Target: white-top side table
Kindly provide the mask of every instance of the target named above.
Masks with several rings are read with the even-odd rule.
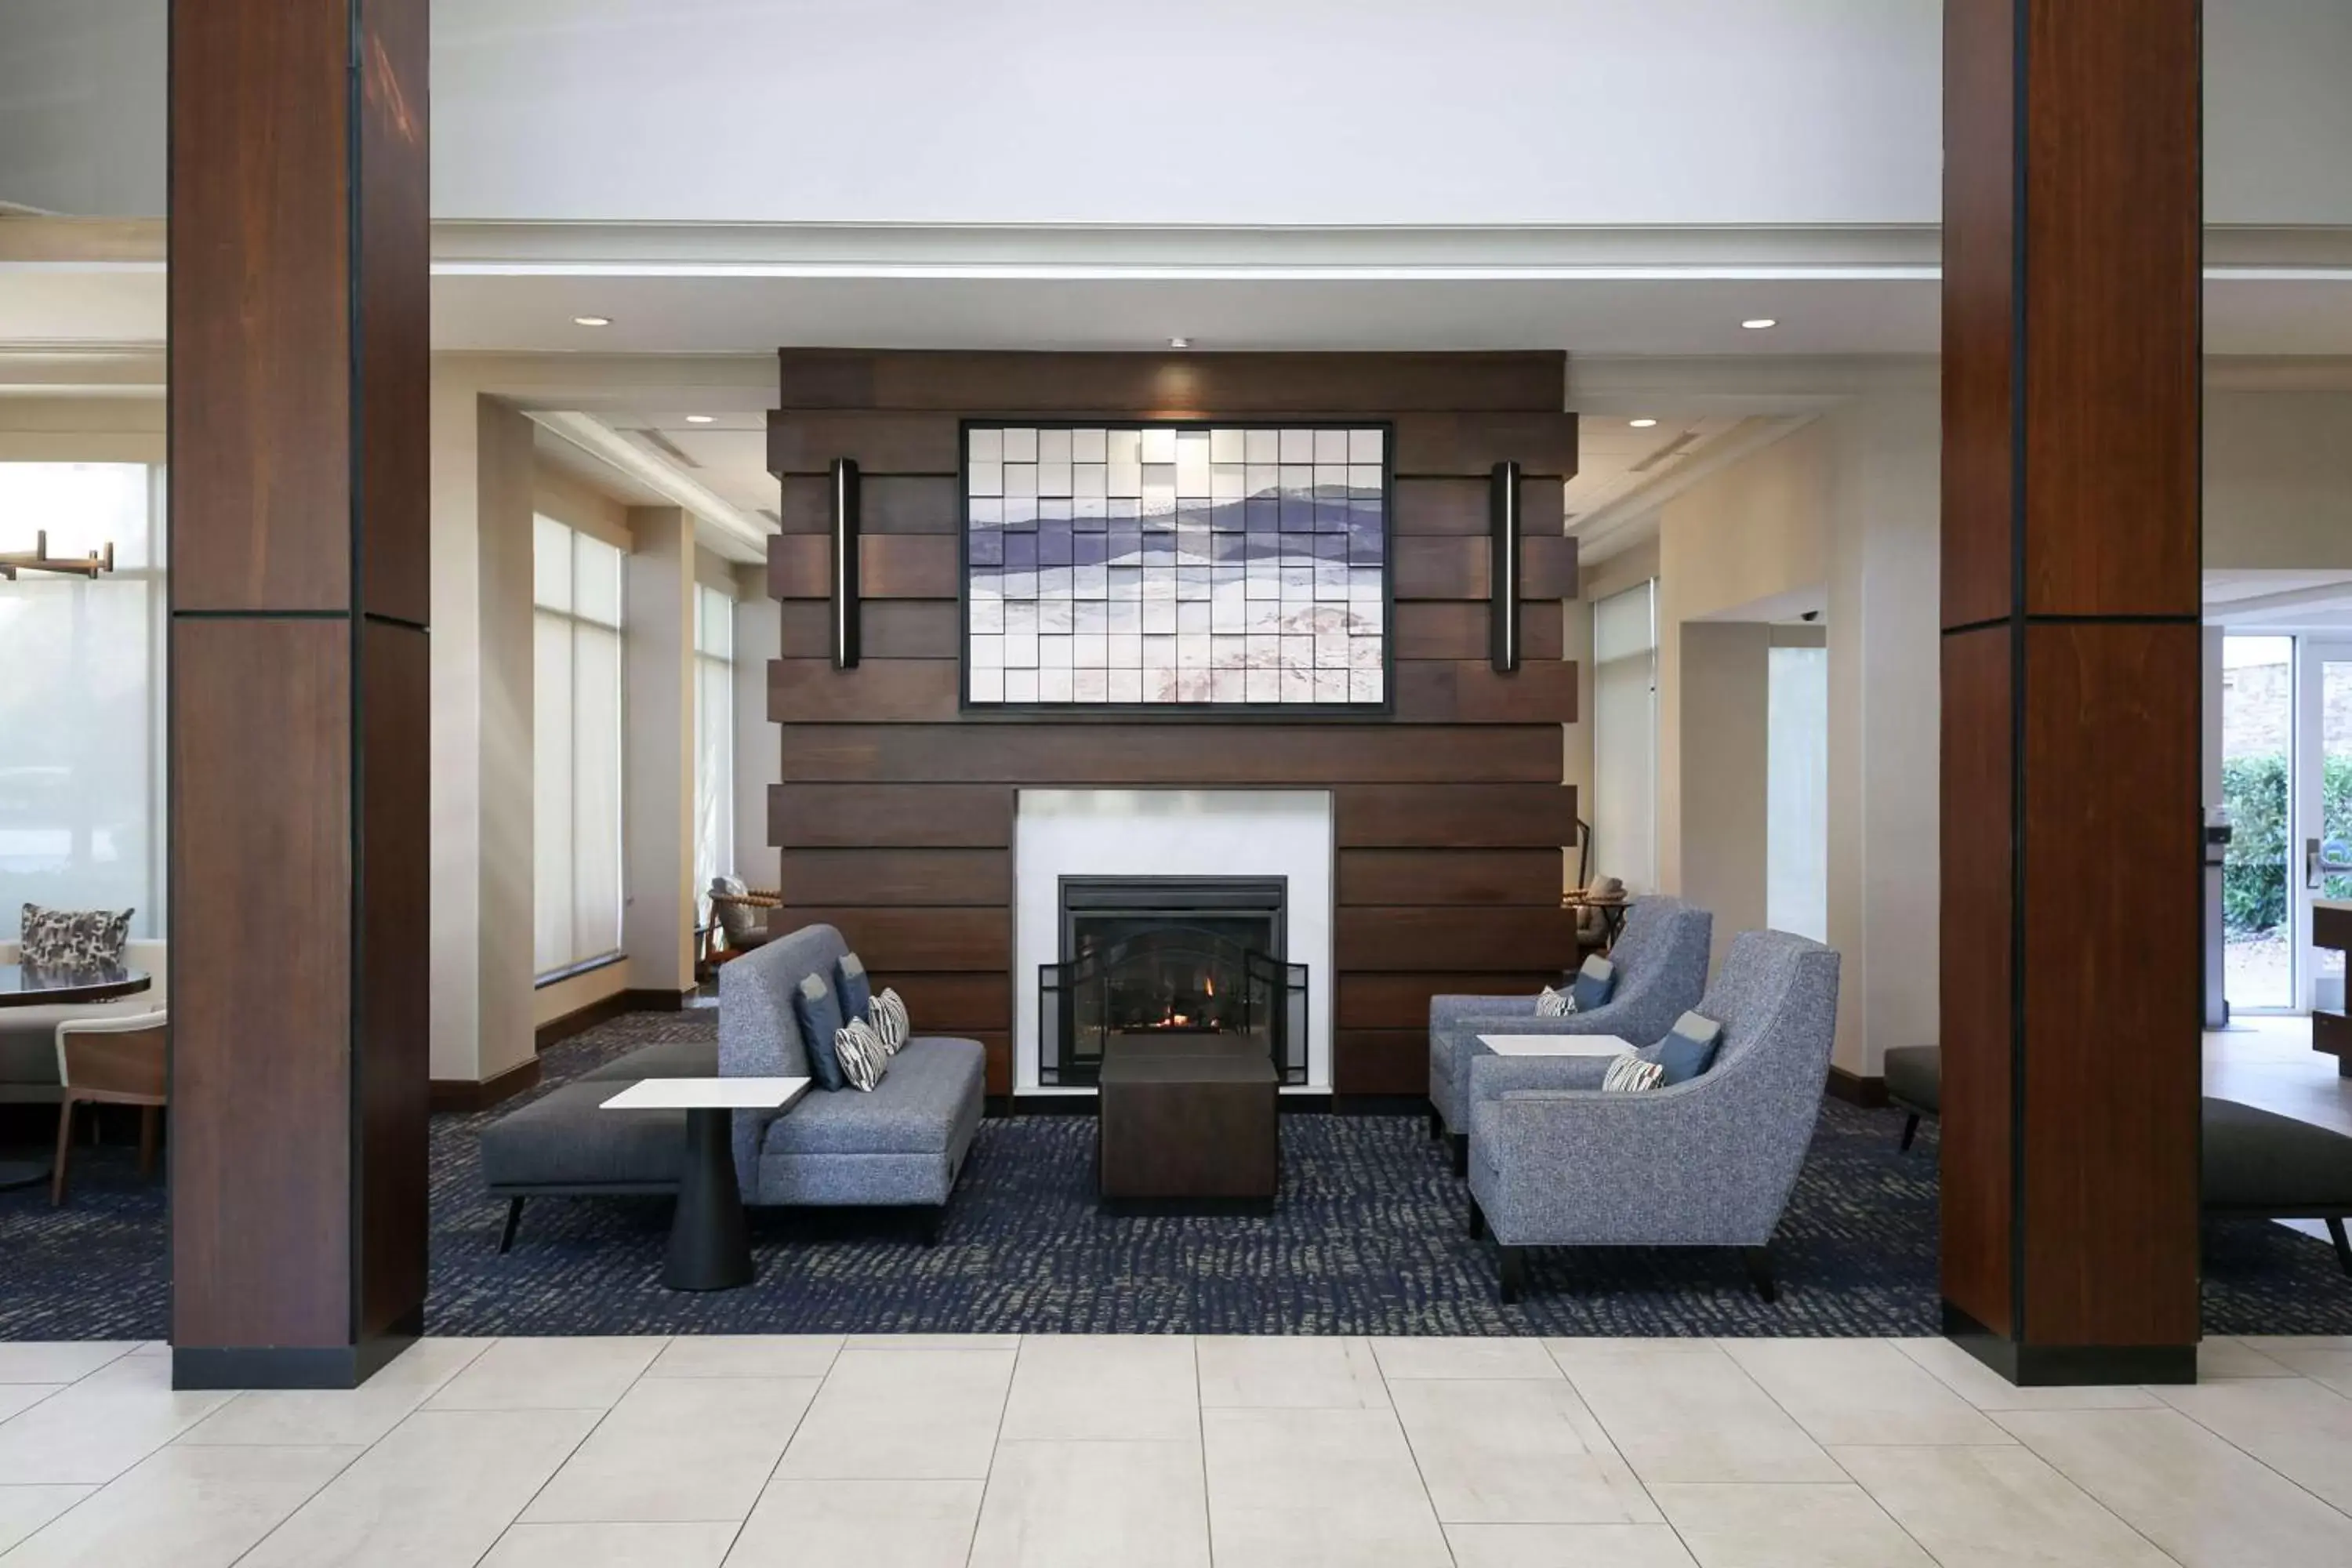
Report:
[[[602,1109],[616,1110],[685,1110],[688,1113],[688,1146],[681,1170],[664,1279],[667,1288],[683,1290],[720,1289],[749,1283],[755,1275],[731,1146],[732,1111],[740,1109],[781,1110],[793,1103],[813,1086],[810,1078],[720,1078],[644,1079],[603,1100]]]
[[[1577,1056],[1616,1056],[1629,1054],[1634,1049],[1625,1039],[1611,1035],[1589,1034],[1481,1034],[1475,1038],[1496,1055],[1508,1057]]]

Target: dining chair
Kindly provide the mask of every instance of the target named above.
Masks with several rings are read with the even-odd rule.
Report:
[[[168,1015],[165,1010],[135,1015],[97,1016],[60,1022],[55,1034],[62,1093],[52,1183],[52,1205],[62,1204],[66,1189],[73,1112],[78,1104],[122,1104],[141,1107],[140,1169],[142,1176],[153,1171],[162,1110],[168,1102]]]

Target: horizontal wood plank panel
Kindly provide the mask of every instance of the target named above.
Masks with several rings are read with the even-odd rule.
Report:
[[[949,784],[776,784],[770,789],[770,843],[782,848],[931,847],[1004,848],[1012,844],[1013,790],[998,785]]]
[[[1345,849],[1337,856],[1337,903],[1341,906],[1469,906],[1486,908],[1521,906],[1557,909],[1563,886],[1563,850],[1538,848],[1496,850]]]
[[[1561,735],[1553,725],[1400,729],[1378,724],[1054,723],[1042,721],[922,725],[794,724],[784,729],[782,778],[792,783],[920,782],[1099,785],[1297,784],[1320,787],[1341,783],[1451,783],[1468,777],[1496,783],[1551,784],[1560,776]]]
[[[959,717],[961,669],[955,659],[866,659],[852,669],[837,669],[825,658],[788,658],[771,661],[769,718],[781,724],[951,723]],[[1400,661],[1396,667],[1394,723],[1522,725],[1572,722],[1577,713],[1576,667],[1558,661],[1530,662],[1510,675],[1498,674],[1485,661]],[[1087,709],[1073,706],[1071,716],[1083,721]]]
[[[1393,595],[1398,600],[1486,600],[1489,593],[1489,542],[1486,539],[1436,536],[1398,537],[1392,542]],[[1578,591],[1576,541],[1566,537],[1531,536],[1522,540],[1520,595],[1522,601],[1560,600],[1575,596]]]
[[[1551,410],[1559,407],[1565,394],[1566,355],[1556,351],[1465,353],[1128,353],[887,351],[819,348],[780,351],[779,406],[787,409],[885,409],[1062,416],[1078,411],[1141,416],[1164,412],[1271,416],[1308,412],[1383,414],[1398,410]]]
[[[1491,644],[1491,613],[1487,602],[1424,600],[1398,603],[1394,607],[1392,625],[1396,657],[1400,659],[1471,660],[1489,658]],[[1565,616],[1543,605],[1522,610],[1520,647],[1526,663],[1563,658],[1565,649]],[[813,651],[821,655],[826,647],[821,640]]]
[[[824,476],[836,458],[852,458],[866,476],[927,475],[955,476],[960,467],[960,420],[952,414],[849,411],[794,411],[770,415],[769,468],[777,476]]]
[[[1392,485],[1392,530],[1399,536],[1489,536],[1490,482],[1488,479],[1399,479]],[[1523,479],[1519,487],[1522,535],[1528,537],[1559,535],[1564,527],[1564,487],[1559,479]]]
[[[954,659],[960,658],[961,610],[952,599],[882,599],[860,597],[860,649],[864,659],[925,658]],[[782,602],[781,652],[785,658],[830,658],[832,617],[829,602],[821,598]]]
[[[1425,1020],[1420,1028],[1341,1028],[1335,1031],[1333,1053],[1333,1091],[1340,1095],[1424,1095],[1429,1086],[1429,1037]]]
[[[897,989],[908,1008],[910,1032],[916,1035],[952,1035],[976,1038],[987,1031],[1008,1036],[1013,1018],[1010,978],[1006,973],[876,971],[871,974],[875,987]]]
[[[1335,964],[1343,972],[1426,970],[1434,965],[1466,972],[1520,972],[1549,967],[1556,971],[1572,970],[1579,961],[1574,912],[1555,904],[1550,908],[1444,908],[1345,907],[1339,910],[1335,929]]]
[[[1532,996],[1545,985],[1556,983],[1559,975],[1555,969],[1531,969],[1518,973],[1444,972],[1349,973],[1343,970],[1337,978],[1335,1026],[1338,1029],[1420,1029],[1423,1048],[1422,1088],[1426,1088],[1426,1047],[1430,999],[1436,994]]]
[[[1578,416],[1568,411],[1542,412],[1405,413],[1395,417],[1392,469],[1399,479],[1437,477],[1486,478],[1497,461],[1517,460],[1527,479],[1563,479],[1576,475],[1578,459]]]
[[[769,913],[772,928],[793,929],[819,922],[835,926],[876,977],[903,971],[932,973],[1004,973],[1012,963],[1012,913],[1009,903],[989,908],[813,907],[792,904],[789,892],[786,905]]]
[[[1453,784],[1348,784],[1336,790],[1336,835],[1339,847],[1534,848],[1563,846],[1573,840],[1577,791],[1570,785],[1467,783]]]
[[[1000,849],[792,849],[782,854],[779,888],[789,903],[798,906],[936,906],[1010,905],[1013,892],[1010,851]]]
[[[956,601],[961,595],[958,542],[952,536],[877,535],[860,540],[860,594],[862,599],[934,599]],[[831,594],[831,539],[829,534],[779,534],[769,541],[769,577],[772,595],[782,600],[828,600]]]
[[[961,518],[956,481],[951,476],[861,476],[858,517],[862,534],[955,534]],[[832,525],[832,484],[829,474],[793,475],[781,479],[781,529],[787,534],[829,534]]]

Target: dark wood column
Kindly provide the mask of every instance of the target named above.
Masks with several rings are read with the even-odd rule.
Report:
[[[2199,1333],[2199,799],[2200,51],[2199,0],[1946,0],[1942,754],[1943,1290],[1947,1332],[2018,1383],[2191,1381]]]
[[[428,702],[426,0],[173,0],[170,73],[170,659],[173,1349],[177,1385],[350,1386],[420,1331],[425,1269]]]

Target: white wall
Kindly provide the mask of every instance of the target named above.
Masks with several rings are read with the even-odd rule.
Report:
[[[1212,0],[1150,7],[1068,0],[435,0],[432,76],[435,213],[444,217],[984,223],[1574,224],[1929,223],[1939,214],[1941,5],[1932,0]],[[163,192],[163,0],[11,0],[0,8],[0,200],[98,215],[160,216]],[[2336,0],[2206,0],[2209,217],[2221,223],[2352,223],[2352,10]]]
[[[2208,392],[2205,405],[2204,474],[2204,565],[2219,569],[2290,569],[2352,568],[2352,393]]]
[[[693,784],[694,731],[693,601],[695,552],[692,518],[677,508],[632,508],[628,515],[633,543],[626,565],[624,812],[626,865],[624,934],[631,988],[682,994],[693,988]]]

